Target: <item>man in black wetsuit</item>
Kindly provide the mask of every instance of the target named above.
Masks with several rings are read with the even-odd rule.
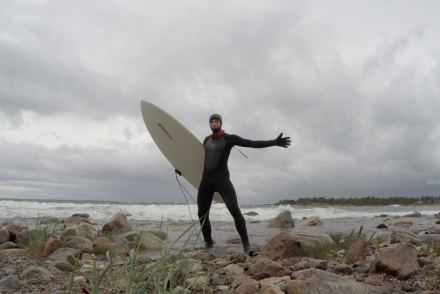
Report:
[[[210,127],[212,131],[211,135],[205,138],[203,144],[205,148],[205,156],[203,176],[198,191],[197,199],[198,209],[198,214],[202,227],[202,232],[207,248],[213,247],[213,242],[211,234],[211,227],[209,217],[209,212],[213,198],[214,192],[219,192],[226,206],[233,217],[236,228],[242,240],[243,246],[243,251],[248,255],[250,246],[246,226],[245,220],[238,205],[236,193],[234,188],[230,180],[230,175],[227,164],[231,149],[235,145],[243,147],[262,148],[274,146],[278,146],[286,148],[290,145],[290,137],[282,137],[282,132],[275,140],[263,141],[255,141],[244,139],[236,135],[226,134],[222,129],[222,117],[218,114],[213,114],[209,119]]]

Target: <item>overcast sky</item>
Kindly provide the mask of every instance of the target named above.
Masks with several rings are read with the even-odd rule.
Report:
[[[0,198],[16,198],[98,200],[138,202],[162,201],[185,202],[174,175],[174,169],[153,142],[142,120],[139,101],[146,100],[162,108],[181,122],[201,141],[210,133],[208,118],[213,112],[223,115],[225,132],[251,139],[272,140],[282,132],[293,139],[291,148],[241,149],[248,159],[233,148],[229,163],[232,178],[241,204],[275,203],[280,200],[307,197],[347,197],[440,196],[440,2],[436,0],[412,1],[397,0],[339,1],[94,1],[15,1],[0,1]],[[185,179],[180,180],[195,198],[197,193]]]

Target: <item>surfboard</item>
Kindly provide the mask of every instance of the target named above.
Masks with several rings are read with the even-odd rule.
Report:
[[[205,152],[204,147],[200,141],[184,126],[175,118],[160,108],[149,102],[141,100],[141,110],[144,122],[153,140],[165,157],[166,157],[173,167],[179,170],[184,178],[193,186],[198,189],[201,181],[204,165],[204,160]],[[214,200],[221,203],[225,203],[217,191],[214,195]]]

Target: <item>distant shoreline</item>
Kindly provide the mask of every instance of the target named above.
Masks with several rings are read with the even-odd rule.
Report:
[[[285,199],[278,202],[275,204],[284,205],[292,205],[315,206],[390,206],[394,205],[405,206],[440,206],[440,196],[432,196],[410,197],[392,197],[384,198],[368,196],[369,197],[351,198],[353,197],[347,198],[342,197],[340,198],[328,198],[322,197],[316,198],[300,198],[296,200],[294,199],[289,200]]]

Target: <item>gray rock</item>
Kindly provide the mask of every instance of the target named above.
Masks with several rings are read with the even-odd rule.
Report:
[[[51,274],[47,269],[40,267],[36,266],[32,266],[23,271],[22,276],[29,280],[34,279],[48,281],[50,281]]]
[[[202,276],[198,276],[200,277],[195,277],[187,279],[186,282],[187,285],[190,285],[190,289],[206,292],[212,292],[212,290],[207,286],[209,281],[209,278]]]
[[[90,215],[86,213],[76,213],[71,216],[75,217],[90,218]]]
[[[319,259],[308,258],[307,260],[310,268],[315,268],[323,270],[326,270],[328,266],[328,262],[327,260],[323,260]]]
[[[254,216],[259,215],[257,212],[251,211],[249,212],[243,213],[243,215]]]
[[[419,266],[423,267],[427,265],[431,264],[434,262],[428,257],[420,257],[419,259],[418,257],[418,262]]]
[[[98,233],[96,229],[90,224],[88,223],[82,222],[77,226],[76,225],[75,230],[76,236],[88,239],[93,241],[94,240],[98,238]]]
[[[296,279],[287,283],[285,290],[286,294],[315,294],[313,293],[328,294],[352,293],[361,294],[381,294],[381,292],[372,286],[360,283],[349,277],[344,277],[324,271],[317,269],[308,269],[302,271],[296,272],[292,274],[292,279]]]
[[[66,261],[55,261],[51,266],[63,272],[72,272],[74,267],[72,264]]]
[[[62,235],[64,236],[62,237],[74,237],[76,236],[76,232],[75,228],[71,227],[69,227],[64,230]]]
[[[323,223],[320,219],[319,216],[311,216],[306,219],[306,224],[309,226],[316,226],[323,225]]]
[[[22,287],[22,285],[16,276],[12,275],[10,275],[5,277],[0,280],[0,291],[3,292],[10,293],[14,292],[18,290]]]
[[[202,271],[204,268],[201,261],[199,260],[189,259],[186,259],[182,260],[178,260],[176,263],[176,268],[179,269],[183,270],[185,272],[194,273],[200,271]]]
[[[288,276],[292,274],[292,271],[269,259],[264,257],[262,257],[254,263],[247,273],[250,276],[257,280],[265,278],[268,278],[261,275],[264,273],[270,275],[267,277],[279,277]]]
[[[228,256],[228,252],[226,248],[221,246],[214,246],[213,254],[219,257],[224,257]]]
[[[418,212],[416,212],[409,214],[403,216],[406,217],[422,217],[422,214]]]
[[[5,229],[0,229],[0,244],[6,243],[6,242],[10,241],[9,238],[9,232]]]
[[[17,244],[16,244],[13,242],[6,242],[0,245],[0,250],[9,249],[16,248],[18,247]]]
[[[11,220],[7,219],[5,220],[3,220],[1,224],[1,226],[6,226],[10,224],[14,224],[15,223]]]
[[[121,213],[116,213],[112,218],[105,223],[102,229],[103,232],[119,233],[123,233],[127,232],[132,231],[132,227],[127,220],[127,216]]]
[[[152,234],[158,237],[162,240],[167,240],[168,236],[168,235],[165,231],[159,230],[145,230],[144,232]],[[133,231],[131,231],[126,233],[122,236],[126,239],[131,242],[135,242],[136,238],[138,238],[141,233],[141,232]]]
[[[138,238],[136,238],[136,244],[135,246],[141,250],[161,250],[166,247],[166,246],[165,242],[155,235],[150,233],[145,232],[141,232],[143,233],[140,233]]]
[[[432,262],[433,266],[437,269],[440,269],[440,257],[435,258]]]
[[[235,293],[240,294],[246,294],[253,293],[257,293],[259,289],[260,289],[259,284],[256,280],[252,279],[248,279],[250,280],[246,280],[236,289]]]
[[[22,246],[23,245],[27,245],[31,239],[35,238],[36,236],[36,234],[44,234],[48,235],[46,233],[40,230],[32,229],[28,230],[24,230],[20,232],[16,235],[16,238],[15,243]]]
[[[439,243],[440,241],[440,234],[426,234],[422,235],[419,235],[419,237],[421,241],[421,243]]]
[[[290,211],[285,211],[281,213],[276,217],[272,220],[270,222],[268,225],[269,228],[291,228],[295,226],[295,224]]]
[[[78,249],[70,248],[60,248],[56,250],[46,258],[53,261],[69,261],[71,257],[68,256],[70,255],[75,257],[77,256],[79,251]]]
[[[77,216],[72,216],[70,217],[69,217],[64,220],[63,219],[63,223],[73,225],[77,225],[83,222],[86,223],[91,224],[90,220],[88,218]]]

